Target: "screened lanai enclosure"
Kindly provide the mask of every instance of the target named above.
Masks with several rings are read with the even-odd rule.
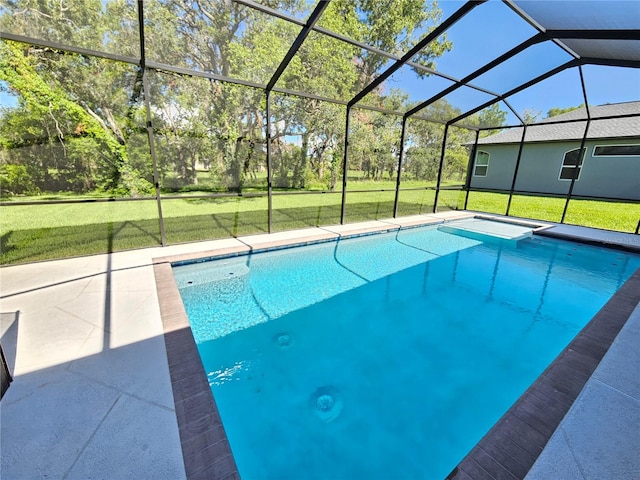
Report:
[[[0,166],[2,263],[11,263],[425,213],[456,208],[637,233],[640,220],[640,5],[639,1],[582,1],[260,0],[162,0],[154,1],[112,0],[6,0],[0,8]]]

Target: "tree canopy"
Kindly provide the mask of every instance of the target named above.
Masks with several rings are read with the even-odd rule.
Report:
[[[579,104],[581,105],[562,108],[558,108],[560,107],[549,109],[547,113],[546,118],[550,118],[556,116],[576,110],[581,109],[579,108],[584,108],[585,104]]]
[[[165,191],[199,190],[232,191],[266,187],[266,108],[264,91],[242,83],[267,84],[299,32],[301,27],[230,0],[166,0],[144,3],[145,54],[152,67],[137,64],[140,55],[137,4],[134,0],[86,0],[68,3],[39,0],[8,0],[0,15],[1,30],[57,43],[60,50],[1,40],[0,88],[17,96],[17,107],[0,109],[0,178],[4,192],[27,193],[42,191],[109,192],[116,195],[151,195],[154,181],[146,129],[146,102],[150,107],[157,156],[160,187]],[[339,182],[344,147],[345,107],[337,103],[280,93],[272,96],[271,114],[272,172],[275,187],[334,189]],[[388,67],[390,60],[384,56],[314,31],[299,49],[276,84],[279,89],[349,100]],[[400,57],[437,24],[441,14],[437,4],[414,0],[390,1],[336,0],[329,3],[318,24],[324,28]],[[400,117],[356,108],[353,114],[348,167],[373,180],[395,177],[400,148]],[[408,136],[406,175],[432,181],[444,130],[441,124],[415,120]],[[463,130],[449,136],[451,176],[463,178],[466,150],[462,145],[472,137]],[[392,110],[407,110],[412,104],[402,91],[378,89],[372,93],[376,107]],[[438,57],[454,46],[444,37],[432,43],[412,60],[432,68]],[[264,0],[262,5],[291,14],[302,14],[310,8],[305,0]],[[471,124],[504,123],[504,113],[495,106],[470,118]],[[133,58],[132,62],[111,60],[95,55],[65,52],[65,45]],[[428,109],[435,119],[461,113],[442,100]],[[218,80],[215,75],[239,81]],[[148,76],[145,91],[142,74]]]

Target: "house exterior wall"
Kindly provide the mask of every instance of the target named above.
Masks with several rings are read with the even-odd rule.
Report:
[[[632,140],[598,141],[588,142],[587,154],[584,167],[579,181],[575,183],[573,192],[575,195],[596,196],[640,200],[640,156],[621,156],[617,157],[599,156],[593,156],[595,146],[600,145],[640,144],[640,137]]]
[[[579,178],[574,184],[573,195],[640,200],[640,156],[593,156],[595,145],[606,145],[640,144],[640,136],[636,139],[596,140],[586,142],[586,154]],[[534,143],[524,145],[515,188],[516,191],[567,195],[571,181],[567,180],[558,180],[565,152],[579,148],[581,142],[573,141],[566,142]],[[519,148],[519,144],[500,144],[496,145],[478,145],[478,151],[489,152],[489,164],[486,177],[475,176],[472,169],[471,188],[480,188],[502,190],[510,190]]]

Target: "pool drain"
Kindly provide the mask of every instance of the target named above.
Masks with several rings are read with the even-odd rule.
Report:
[[[343,403],[338,391],[334,386],[323,386],[316,390],[311,397],[311,407],[314,414],[324,422],[330,422],[336,419],[342,411]]]
[[[327,412],[331,410],[335,404],[335,399],[331,395],[325,394],[317,398],[316,402],[316,406],[319,410],[323,412]]]
[[[275,342],[281,349],[286,350],[290,348],[292,343],[293,343],[293,338],[290,333],[283,332],[278,334],[277,334],[274,339]]]

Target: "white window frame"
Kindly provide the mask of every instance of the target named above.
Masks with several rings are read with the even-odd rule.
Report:
[[[476,157],[474,163],[473,177],[486,177],[488,173],[489,164],[490,158],[490,153],[482,150],[478,150],[476,153]],[[486,155],[486,164],[482,164],[478,165],[478,160],[479,156],[481,153]],[[486,169],[484,174],[478,174],[477,172],[477,168],[480,167],[485,167]]]
[[[578,181],[581,175],[582,170],[584,166],[584,161],[586,157],[586,150],[587,150],[584,146],[582,149],[582,158],[578,165],[565,165],[565,162],[567,154],[580,150],[580,148],[575,148],[565,152],[563,156],[558,176],[558,180],[563,182],[568,181],[570,182],[573,179],[562,178],[562,173],[565,168],[578,168],[578,174],[574,181]]]
[[[634,155],[607,155],[597,154],[596,151],[599,147],[627,147],[631,146],[640,147],[640,144],[613,144],[611,145],[595,145],[594,147],[592,156],[595,157],[636,157],[640,156],[640,154]]]

